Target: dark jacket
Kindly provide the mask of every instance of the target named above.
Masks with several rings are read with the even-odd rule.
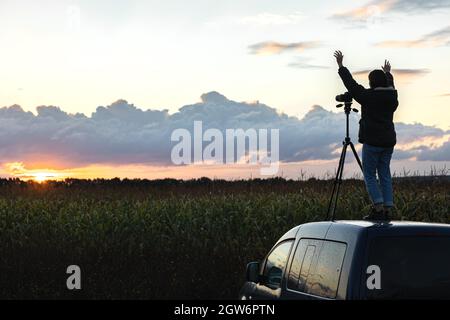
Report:
[[[388,81],[388,87],[383,87],[372,89],[366,89],[355,81],[347,68],[341,67],[339,70],[339,74],[346,88],[353,97],[361,106],[361,116],[359,132],[359,142],[379,147],[393,147],[396,143],[396,134],[393,119],[393,115],[398,106],[398,95],[395,89],[393,77],[391,73],[386,73]]]

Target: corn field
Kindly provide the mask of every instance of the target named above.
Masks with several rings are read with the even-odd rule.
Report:
[[[307,222],[324,220],[333,181],[312,179],[301,181],[279,179],[239,181],[210,180],[205,178],[191,181],[168,180],[68,180],[61,182],[49,181],[44,183],[26,182],[15,179],[0,179],[0,299],[191,299],[235,299],[244,280],[246,262],[262,260],[277,239],[292,227]],[[450,178],[445,177],[394,178],[395,204],[394,219],[450,223]],[[370,210],[369,201],[362,181],[355,179],[343,182],[337,213],[338,219],[359,219]],[[80,266],[82,274],[82,290],[68,291],[66,285],[66,267],[74,264]]]

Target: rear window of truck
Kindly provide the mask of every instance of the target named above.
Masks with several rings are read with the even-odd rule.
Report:
[[[367,298],[372,299],[450,299],[450,237],[444,236],[408,236],[406,237],[377,237],[372,240],[369,247],[369,255],[368,266],[379,266],[381,288],[370,288],[366,282]]]

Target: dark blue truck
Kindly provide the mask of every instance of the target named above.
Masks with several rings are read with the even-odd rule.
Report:
[[[323,299],[332,300],[355,299],[450,299],[450,225],[430,223],[408,222],[329,221],[303,224],[292,229],[280,238],[268,254],[262,263],[252,262],[247,265],[246,281],[239,295],[239,299]]]

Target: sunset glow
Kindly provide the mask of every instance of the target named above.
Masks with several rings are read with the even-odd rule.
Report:
[[[60,171],[52,169],[28,169],[23,163],[19,162],[15,162],[11,163],[7,163],[3,166],[10,177],[19,178],[23,180],[32,180],[38,182],[44,182],[50,180],[60,180],[64,179],[70,175],[69,171],[62,170]]]
[[[55,174],[54,174],[47,172],[38,172],[33,174],[32,173],[31,179],[37,182],[44,182],[48,180],[55,180],[58,176]]]

